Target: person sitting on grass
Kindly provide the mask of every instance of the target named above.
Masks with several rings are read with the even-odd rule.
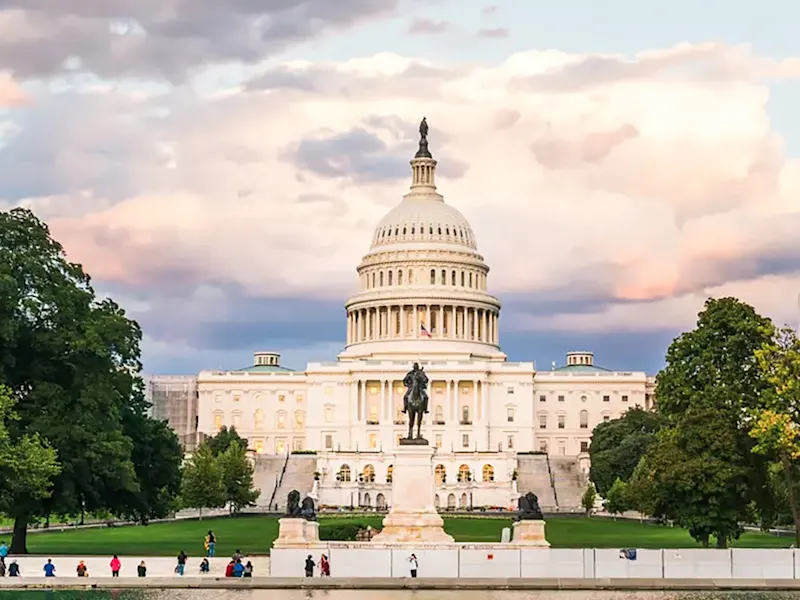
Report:
[[[138,577],[146,577],[147,568],[144,560],[143,559],[137,567],[137,573]]]
[[[78,577],[88,577],[88,569],[85,564],[83,560],[81,560],[77,566],[76,571]]]
[[[199,570],[201,574],[206,574],[210,572],[210,564],[208,560],[208,558],[203,558],[200,564],[200,568]]]

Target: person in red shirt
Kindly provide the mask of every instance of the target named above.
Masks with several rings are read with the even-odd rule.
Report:
[[[112,577],[118,577],[121,569],[121,562],[116,554],[114,555],[110,562],[110,566],[112,575]]]
[[[235,561],[231,560],[226,567],[225,573],[225,577],[233,577],[234,571]]]

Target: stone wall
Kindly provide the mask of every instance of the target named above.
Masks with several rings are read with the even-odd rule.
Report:
[[[22,577],[42,577],[44,565],[49,557],[56,566],[56,577],[77,577],[76,568],[81,559],[88,568],[89,577],[111,577],[110,566],[111,557],[55,556],[11,556],[6,559],[7,566],[14,559],[20,566]],[[143,559],[147,567],[147,577],[178,577],[174,572],[177,562],[175,557],[151,557],[119,556],[122,564],[120,577],[137,577],[137,567]],[[270,571],[270,558],[263,556],[245,558],[243,562],[251,561],[254,568],[254,576],[267,576]],[[226,566],[231,558],[227,557],[216,557],[209,559],[211,569],[210,576],[224,576]],[[189,557],[185,569],[185,576],[198,576],[201,557]]]
[[[410,576],[408,558],[414,552],[419,562],[418,576],[445,578],[621,578],[648,579],[800,579],[800,549],[639,549],[635,560],[620,558],[620,551],[615,549],[530,549],[498,544],[456,544],[443,548],[406,546],[402,547],[369,547],[368,543],[323,543],[311,551],[304,549],[276,549],[272,551],[271,575],[278,577],[302,577],[305,559],[309,553],[317,563],[321,553],[327,554],[330,560],[332,577],[406,577]]]

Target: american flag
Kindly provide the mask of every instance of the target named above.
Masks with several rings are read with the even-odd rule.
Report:
[[[426,328],[424,324],[425,323],[421,323],[420,328],[420,333],[422,337],[431,338],[431,335]]]

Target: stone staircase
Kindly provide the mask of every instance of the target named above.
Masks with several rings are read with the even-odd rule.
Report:
[[[532,491],[538,496],[540,508],[546,512],[556,511],[557,505],[554,491],[551,481],[549,468],[546,455],[517,455],[517,470],[518,474],[517,485],[519,493],[523,495],[528,492]]]
[[[286,465],[286,469],[281,480],[272,504],[277,504],[279,510],[285,510],[289,492],[296,490],[300,493],[301,499],[310,494],[313,488],[317,459],[316,455],[300,454],[291,455]]]
[[[581,510],[581,499],[588,483],[587,477],[580,468],[576,458],[557,456],[549,458],[554,483],[558,506],[560,511],[567,511],[576,509]]]
[[[256,502],[256,509],[270,509],[269,504],[276,486],[279,481],[286,459],[286,455],[257,455],[254,467],[254,486],[261,492]]]

